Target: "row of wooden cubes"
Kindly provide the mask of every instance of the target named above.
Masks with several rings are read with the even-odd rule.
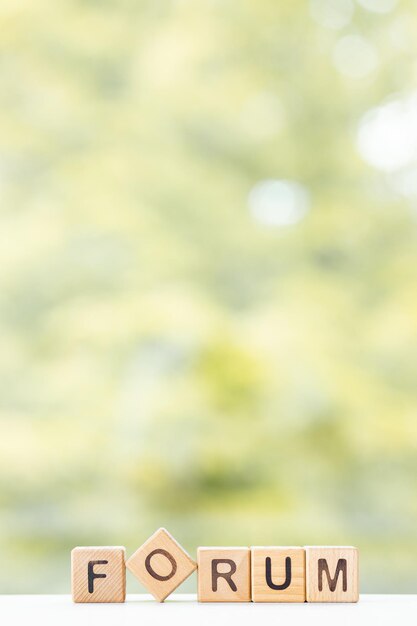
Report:
[[[161,603],[194,571],[198,568],[198,601],[206,602],[357,602],[359,597],[358,572],[358,550],[350,546],[269,547],[199,547],[196,563],[165,529],[158,529],[126,562],[124,547],[77,547],[72,550],[72,593],[74,602],[124,602],[126,593],[126,567],[130,570],[143,585]]]

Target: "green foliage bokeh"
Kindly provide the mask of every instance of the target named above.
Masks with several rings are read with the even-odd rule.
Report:
[[[374,169],[358,154],[356,135],[361,116],[393,94],[410,93],[416,86],[417,18],[412,0],[400,2],[390,14],[371,13],[358,4],[343,31],[326,28],[312,19],[307,1],[192,0],[61,0],[4,0],[1,7],[0,182],[0,390],[0,589],[4,592],[68,592],[69,552],[74,545],[123,544],[131,553],[159,526],[165,525],[193,554],[197,545],[355,544],[360,548],[363,592],[415,592],[417,501],[417,259],[416,202],[391,191],[389,175]],[[310,191],[311,209],[299,223],[276,229],[255,221],[248,208],[248,194],[260,180],[296,180]],[[367,38],[379,53],[379,68],[361,80],[340,74],[331,59],[338,38],[352,32]],[[129,591],[139,588],[129,579]]]

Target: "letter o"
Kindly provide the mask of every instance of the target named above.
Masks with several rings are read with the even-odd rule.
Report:
[[[167,551],[163,549],[156,549],[149,553],[145,560],[145,567],[147,571],[151,576],[157,580],[162,581],[166,581],[172,578],[175,574],[177,570],[177,564],[175,560],[171,554]],[[151,558],[157,554],[160,554],[166,557],[171,564],[172,568],[171,572],[167,575],[164,576],[157,574],[151,565]]]

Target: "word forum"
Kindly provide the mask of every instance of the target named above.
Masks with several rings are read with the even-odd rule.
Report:
[[[232,547],[198,547],[196,562],[165,528],[160,528],[126,560],[124,546],[94,546],[73,548],[71,555],[71,572],[72,598],[75,603],[123,603],[126,598],[126,568],[130,571],[158,602],[162,602],[186,579],[197,569],[198,583],[198,602],[310,602],[357,602],[359,598],[358,549],[352,546],[312,546],[298,547],[276,546]]]

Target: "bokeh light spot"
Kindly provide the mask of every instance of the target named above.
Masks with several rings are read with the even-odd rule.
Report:
[[[371,12],[380,13],[388,13],[394,9],[397,4],[397,0],[357,0],[359,5]]]
[[[308,191],[304,186],[297,182],[286,180],[265,180],[256,184],[250,192],[248,201],[250,210],[253,217],[257,222],[265,226],[272,227],[283,227],[292,225],[297,223],[303,218],[310,208],[310,197]]]
[[[310,0],[310,15],[320,25],[330,29],[338,30],[343,28],[350,23],[354,12],[354,5],[352,0]]]
[[[338,40],[333,53],[333,62],[337,70],[342,74],[351,78],[363,78],[374,72],[378,64],[378,57],[376,49],[368,40],[361,36],[357,35],[348,35]]]
[[[357,140],[358,149],[363,159],[375,168],[387,171],[394,171],[405,167],[417,159],[417,93],[405,99],[397,99],[382,105],[368,112],[362,119],[359,125]]]

